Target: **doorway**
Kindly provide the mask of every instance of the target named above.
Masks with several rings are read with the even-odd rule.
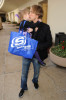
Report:
[[[2,22],[5,22],[6,20],[6,14],[0,14],[0,16],[2,20]]]
[[[47,23],[47,14],[48,4],[48,0],[44,0],[40,2],[39,1],[39,5],[43,8],[43,12],[44,14],[43,15],[42,22]]]

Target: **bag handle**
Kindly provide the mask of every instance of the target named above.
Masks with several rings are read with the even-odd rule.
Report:
[[[24,24],[23,21],[20,23],[20,27],[22,23],[23,23],[23,27],[21,31],[22,31],[21,34],[23,35],[23,29],[26,22],[26,20],[24,20]],[[30,37],[30,33],[29,35],[28,31],[26,37]],[[20,29],[19,27],[19,31],[20,33]]]
[[[26,22],[26,21],[25,19],[24,24],[23,22],[23,20],[20,24],[21,27],[22,22],[23,24],[23,28]],[[19,26],[19,31],[20,33],[20,28]],[[23,34],[23,30],[22,28],[22,32]]]

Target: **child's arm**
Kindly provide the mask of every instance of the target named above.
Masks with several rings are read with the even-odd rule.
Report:
[[[22,30],[23,28],[24,32],[25,30],[26,32],[29,25],[29,21],[26,21],[26,23],[24,19],[20,24],[20,28],[18,29]],[[23,23],[25,22],[25,24]]]
[[[33,22],[26,21],[25,26],[24,24],[24,28],[34,28],[35,26]]]

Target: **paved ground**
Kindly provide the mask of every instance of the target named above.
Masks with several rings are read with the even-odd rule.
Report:
[[[28,81],[28,91],[25,92],[23,98],[19,98],[18,96],[20,89],[21,76],[22,62],[22,58],[11,54],[9,53],[8,52],[8,47],[10,35],[11,30],[12,31],[18,31],[15,26],[11,24],[3,23],[3,30],[0,30],[0,100],[66,100],[66,68],[59,67],[54,64],[50,61],[50,58],[46,59],[46,61],[44,61],[48,64],[44,67],[41,67],[40,71],[39,82],[39,86],[40,86],[38,90],[35,89],[31,80],[32,80],[33,74],[33,65],[31,64],[29,72]]]

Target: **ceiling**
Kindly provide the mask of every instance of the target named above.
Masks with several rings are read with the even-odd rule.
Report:
[[[0,12],[5,12],[3,13],[9,12],[15,9],[16,9],[29,1],[31,0],[5,0],[5,1],[1,9],[0,8]]]

